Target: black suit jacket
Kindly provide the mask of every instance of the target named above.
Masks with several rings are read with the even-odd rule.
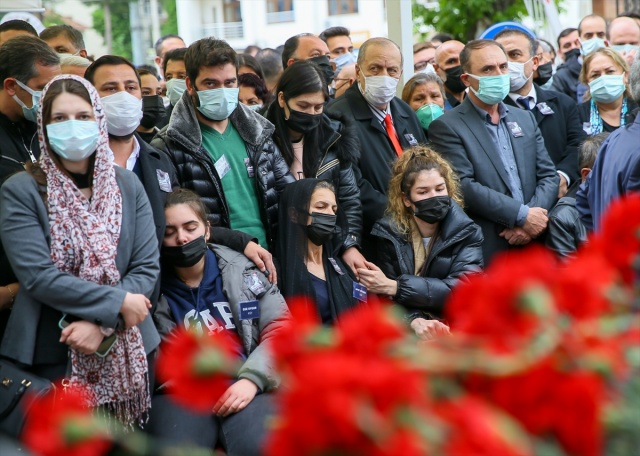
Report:
[[[482,229],[484,237],[483,252],[486,266],[495,254],[511,247],[499,234],[504,228],[512,228],[515,224],[521,204],[550,210],[557,198],[559,178],[544,145],[544,141],[532,113],[519,109],[509,108],[505,121],[517,123],[523,135],[509,134],[525,203],[521,203],[512,197],[508,181],[508,176],[497,149],[485,125],[484,120],[467,97],[461,105],[447,112],[432,123],[428,129],[432,146],[449,160],[460,179],[466,209],[469,215]]]
[[[397,159],[397,155],[383,126],[374,115],[360,91],[357,82],[346,91],[344,95],[328,104],[327,109],[328,113],[339,113],[353,119],[360,145],[360,158],[354,169],[354,173],[359,186],[362,204],[363,216],[364,234],[368,235],[373,224],[383,216],[387,201],[387,192],[393,162]],[[395,97],[390,102],[391,115],[402,149],[415,145],[426,143],[426,137],[418,119],[412,109],[399,98]]]
[[[537,105],[532,111],[544,139],[545,146],[557,170],[561,171],[568,175],[572,183],[580,178],[578,167],[578,147],[586,136],[579,118],[576,102],[566,95],[552,90],[545,90],[534,84],[537,98]],[[554,113],[544,115],[539,103],[545,103]],[[508,95],[504,100],[506,104],[520,108]]]

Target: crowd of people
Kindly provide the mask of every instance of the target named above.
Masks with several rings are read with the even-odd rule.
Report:
[[[640,21],[632,15],[611,20],[592,14],[558,35],[557,46],[520,29],[505,29],[492,38],[461,42],[443,32],[413,47],[413,56],[403,55],[396,42],[380,37],[367,39],[355,53],[348,29],[340,27],[293,36],[277,49],[250,46],[240,55],[224,41],[209,36],[188,45],[177,35],[166,35],[156,42],[156,65],[135,66],[122,56],[106,55],[92,60],[80,32],[65,24],[48,27],[39,35],[23,20],[0,23],[0,355],[39,376],[86,386],[90,405],[111,411],[125,425],[138,427],[173,444],[222,445],[230,455],[259,454],[274,404],[270,393],[281,383],[269,354],[269,341],[291,317],[288,303],[310,306],[326,326],[338,323],[342,313],[376,299],[392,300],[405,316],[408,331],[425,340],[447,334],[446,302],[454,286],[470,274],[480,273],[495,257],[534,243],[544,244],[562,257],[570,256],[595,228],[612,200],[639,187]],[[161,343],[179,327],[229,338],[243,367],[210,413],[196,414],[169,400],[153,373]],[[403,59],[413,59],[414,75],[403,75]]]

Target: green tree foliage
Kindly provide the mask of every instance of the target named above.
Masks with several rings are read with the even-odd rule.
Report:
[[[414,29],[420,34],[426,26],[430,26],[438,32],[446,32],[453,35],[462,42],[473,40],[489,26],[495,23],[503,21],[518,20],[525,16],[527,12],[524,0],[438,0],[439,7],[432,9],[427,8],[422,1],[414,0],[412,6],[414,22]]]
[[[171,34],[178,34],[177,13],[176,4],[176,0],[162,0],[161,4],[164,11],[166,15],[165,19],[161,25],[161,31],[162,35]]]
[[[111,13],[112,35],[112,54],[124,57],[128,59],[132,59],[132,50],[130,26],[129,11],[129,5],[127,0],[109,0],[109,4]],[[92,14],[94,29],[105,38],[104,1],[96,3],[97,8]]]

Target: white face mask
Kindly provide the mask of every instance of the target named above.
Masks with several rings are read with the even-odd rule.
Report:
[[[107,119],[108,133],[114,136],[127,136],[134,132],[139,125],[143,115],[142,106],[142,100],[125,91],[121,91],[112,95],[106,96],[101,99]]]
[[[359,87],[361,92],[368,103],[376,107],[385,105],[391,101],[395,96],[397,87],[399,80],[389,76],[383,75],[385,76],[365,76],[365,87],[364,91],[359,83]]]
[[[528,61],[524,62],[513,62],[509,61],[508,63],[510,79],[510,92],[514,92],[522,88],[533,75],[533,69],[529,76],[525,76],[525,65],[531,61],[533,57],[531,57]]]
[[[428,63],[426,67],[423,69],[413,74],[436,74],[437,74],[432,64],[430,63]]]

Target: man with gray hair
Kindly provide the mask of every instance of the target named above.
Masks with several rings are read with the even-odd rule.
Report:
[[[609,136],[603,144],[599,152],[592,170],[576,195],[576,204],[582,220],[586,227],[598,231],[601,219],[612,201],[628,193],[640,190],[640,137],[640,116],[636,116],[634,123],[618,129]],[[637,54],[630,72],[630,85],[632,97],[636,103],[640,102],[640,54]]]
[[[78,55],[71,55],[67,54],[60,56],[61,74],[73,74],[78,76],[83,77],[87,68],[91,65],[91,61],[86,58],[82,57]]]

